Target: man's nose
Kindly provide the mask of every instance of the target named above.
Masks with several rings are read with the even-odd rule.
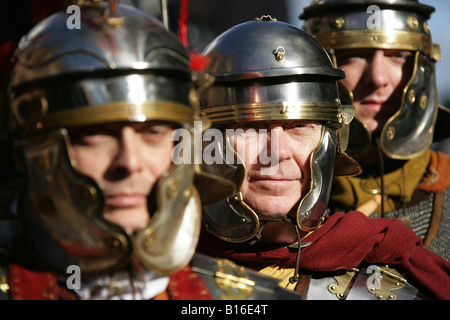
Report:
[[[366,84],[373,85],[376,87],[383,87],[387,85],[388,81],[388,77],[387,72],[389,67],[386,63],[386,59],[382,50],[376,50],[373,55],[371,59],[368,61],[368,65],[366,69],[365,80]]]
[[[279,160],[279,162],[292,158],[292,150],[283,127],[281,126],[271,127],[268,137],[268,147],[271,153],[271,156],[276,156]]]
[[[121,129],[119,141],[119,149],[118,147],[115,163],[116,167],[120,168],[130,173],[131,172],[140,170],[142,164],[141,159],[140,149],[139,142],[139,134],[131,127],[125,127]]]

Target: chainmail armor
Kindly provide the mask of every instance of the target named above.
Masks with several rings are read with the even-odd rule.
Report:
[[[403,208],[390,211],[385,213],[386,218],[400,219],[405,217],[411,220],[411,229],[424,240],[427,234],[430,224],[432,214],[435,195],[432,192],[426,199],[413,206],[406,208],[406,213]],[[450,261],[450,241],[449,237],[450,231],[450,186],[444,191],[444,198],[442,218],[439,231],[431,245],[429,250],[439,255],[448,261]],[[371,215],[371,218],[380,218],[381,214],[376,212]]]
[[[449,237],[450,233],[450,187],[448,187],[444,193],[444,200],[443,207],[442,218],[439,231],[431,245],[430,250],[444,258],[448,261],[450,261],[450,241]]]

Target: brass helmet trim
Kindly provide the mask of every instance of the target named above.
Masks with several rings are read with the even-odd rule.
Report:
[[[243,122],[247,121],[270,120],[296,119],[333,121],[338,123],[342,121],[342,109],[340,103],[308,102],[282,102],[275,102],[273,103],[266,103],[262,104],[258,103],[235,105],[223,106],[205,109],[200,112],[200,116],[210,119],[216,125],[222,124]]]
[[[182,123],[191,123],[195,112],[192,108],[182,105],[170,102],[159,101],[155,102],[144,103],[140,105],[135,105],[125,102],[118,102],[100,106],[79,108],[79,109],[60,112],[47,116],[39,127],[44,131],[60,127],[68,127],[81,126],[107,122],[123,121],[132,122],[140,122],[152,120],[161,120]]]
[[[170,75],[140,74],[134,72],[130,74],[109,76],[102,78],[89,78],[78,81],[72,77],[64,77],[58,80],[35,82],[35,87],[24,92],[22,88],[13,88],[11,96],[11,113],[13,117],[12,130],[23,136],[60,127],[89,125],[101,122],[121,121],[140,122],[148,120],[160,120],[173,121],[177,123],[192,123],[198,101],[198,93],[192,82],[187,79],[170,78]],[[165,89],[158,89],[160,86]]]
[[[315,37],[325,48],[338,50],[340,49],[363,48],[397,49],[413,51],[422,50],[430,55],[433,55],[433,47],[430,36],[428,35],[415,32],[392,30],[372,29],[374,30],[367,29],[363,30],[352,30],[333,32],[326,34],[320,34]]]

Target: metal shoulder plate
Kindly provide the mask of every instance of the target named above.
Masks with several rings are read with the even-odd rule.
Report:
[[[321,275],[312,275],[306,298],[308,300],[421,300],[426,298],[397,271],[387,266],[380,266],[372,265],[366,268],[356,268],[338,271],[333,274]]]
[[[295,292],[278,287],[279,280],[262,275],[250,269],[240,266],[229,260],[221,258],[215,258],[196,253],[191,262],[191,266],[192,270],[198,273],[210,291],[214,300],[300,300],[301,296]]]

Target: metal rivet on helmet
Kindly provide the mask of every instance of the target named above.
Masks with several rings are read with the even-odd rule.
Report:
[[[282,46],[278,46],[280,47],[277,47],[274,51],[275,56],[277,61],[279,61],[283,60],[283,58],[285,54],[285,50]]]

